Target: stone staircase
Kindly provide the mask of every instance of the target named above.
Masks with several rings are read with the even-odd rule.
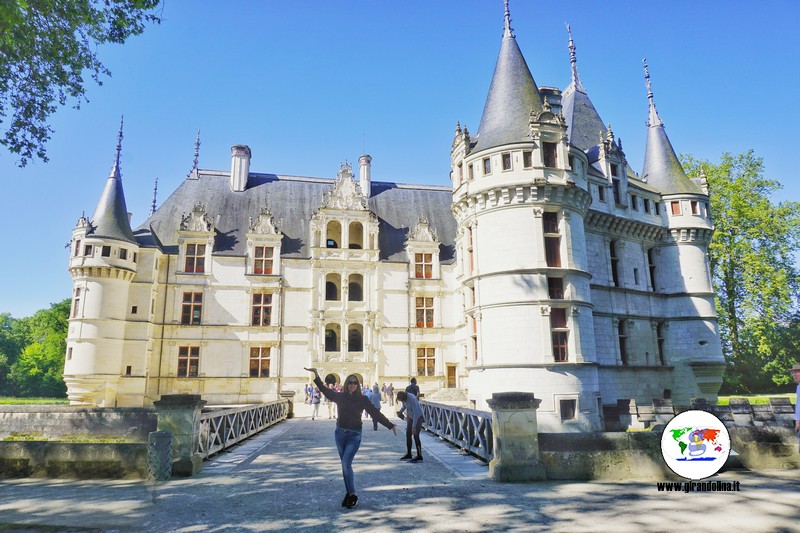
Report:
[[[422,399],[433,402],[450,403],[462,402],[467,403],[468,399],[466,392],[464,390],[456,388],[442,388],[432,393],[425,393]]]

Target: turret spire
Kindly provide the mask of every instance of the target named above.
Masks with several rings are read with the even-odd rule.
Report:
[[[650,76],[646,58],[643,58],[643,63],[645,75],[646,87],[648,92],[649,108],[649,113],[648,126],[652,126],[663,125],[663,123],[658,115],[654,101],[654,96],[652,90]]]
[[[124,115],[121,116],[120,128],[118,134],[118,141],[117,143],[115,157],[109,177],[114,177],[120,179],[121,177],[120,158],[123,135]]]
[[[504,16],[504,36],[509,36],[513,37],[513,29],[511,26],[511,20],[509,6],[509,0],[504,0],[505,9]]]
[[[157,205],[157,195],[158,179],[156,176],[154,184],[153,197],[150,212],[149,214],[151,215],[156,211]]]
[[[575,89],[584,92],[586,92],[580,81],[577,68],[576,49],[571,32],[570,24],[566,24],[569,37],[569,41],[568,46],[570,53],[572,83]]]
[[[198,128],[194,148],[194,155],[192,171],[193,170],[197,171],[198,167],[199,156],[200,140],[200,130]]]

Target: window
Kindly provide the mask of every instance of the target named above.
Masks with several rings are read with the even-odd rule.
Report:
[[[250,377],[269,377],[270,373],[270,347],[250,347],[250,362],[249,366],[250,370]]]
[[[137,261],[137,254],[135,251],[133,254],[133,263],[136,263]]]
[[[326,227],[327,236],[326,245],[327,248],[339,248],[339,245],[342,241],[342,228],[338,221],[333,220],[329,221]]]
[[[503,153],[502,156],[502,170],[507,171],[507,170],[511,170],[512,166],[511,155],[510,153]]]
[[[681,213],[681,209],[680,202],[678,201],[672,201],[671,203],[670,201],[672,215],[680,215]]]
[[[251,325],[256,326],[269,326],[271,323],[271,317],[272,295],[270,294],[256,293],[258,294],[253,294],[252,305],[252,314]]]
[[[126,376],[130,376],[132,373],[132,367],[131,365],[127,365],[125,374]]]
[[[559,400],[560,408],[560,417],[562,421],[575,419],[576,415],[576,407],[577,401],[574,399],[569,399],[565,400]]]
[[[76,239],[73,251],[73,255],[76,257],[80,254],[81,244],[81,239]]]
[[[611,266],[611,272],[613,284],[615,287],[619,287],[620,283],[618,271],[617,241],[611,241],[609,245],[609,250]]]
[[[635,195],[631,195],[631,206],[633,210],[637,210],[638,212],[638,197]]]
[[[486,175],[491,174],[491,159],[489,157],[482,159],[483,167],[483,174]]]
[[[138,306],[132,306],[131,309],[131,314],[137,314],[138,312]]]
[[[599,186],[597,187],[598,193],[598,197],[599,201],[605,202],[606,200],[605,191],[605,187],[603,186]]]
[[[355,221],[349,225],[348,246],[349,249],[363,249],[363,235],[364,233],[362,223]]]
[[[612,189],[614,200],[616,204],[621,204],[620,179],[612,179]]]
[[[190,273],[204,273],[205,256],[206,246],[205,244],[187,244],[186,249],[185,272]]]
[[[664,322],[659,322],[656,327],[657,345],[657,349],[658,353],[659,361],[661,365],[665,365],[666,363],[664,351],[665,335],[665,326]]]
[[[557,144],[550,142],[542,142],[543,160],[545,167],[552,168],[557,168]]]
[[[201,323],[202,301],[202,292],[183,292],[183,298],[181,320],[181,324],[188,325],[196,325]]]
[[[178,354],[178,368],[177,377],[197,377],[198,375],[199,360],[200,348],[197,346],[180,346]]]
[[[253,273],[257,275],[268,275],[273,273],[273,259],[274,249],[273,247],[259,246],[255,246],[254,251],[254,256]]]
[[[690,200],[691,211],[692,215],[700,215],[699,204],[697,201],[692,200],[691,202]]]
[[[67,360],[71,360],[72,359],[73,347],[69,347],[67,351],[67,357],[66,355]]]
[[[473,361],[477,361],[479,353],[479,348],[477,334],[477,320],[473,317],[468,318],[472,324],[472,333],[471,337],[473,352]]]
[[[432,276],[433,265],[432,254],[428,253],[415,253],[415,277],[418,278],[430,279]]]
[[[545,236],[545,253],[547,266],[556,268],[561,267],[560,256],[560,237]]]
[[[656,274],[655,251],[654,247],[647,250],[648,266],[650,279],[651,289],[654,292],[656,292]]]
[[[119,259],[122,260],[127,260],[127,256],[128,252],[126,248],[120,248],[119,253]]]
[[[639,272],[638,268],[634,268],[633,270],[634,280],[634,285],[638,285],[639,283]]]
[[[610,166],[610,172],[612,176],[618,176],[618,165],[614,163],[611,163]]]
[[[339,347],[339,342],[337,333],[334,329],[332,325],[327,325],[325,332],[325,352],[338,352],[340,348]]]
[[[92,256],[93,254],[93,245],[87,244],[84,248],[84,256]]]
[[[704,203],[705,213],[706,217],[710,217],[711,216],[710,212],[709,203],[705,202]]]
[[[549,299],[564,299],[563,278],[557,278],[547,277],[548,287]]]
[[[460,161],[457,166],[457,180],[459,184],[462,182],[463,178],[463,162]]]
[[[73,318],[78,316],[79,307],[80,303],[81,292],[81,288],[76,288],[75,290],[72,309],[72,316]]]
[[[435,368],[435,348],[417,348],[417,376],[434,376]]]
[[[416,327],[421,328],[432,328],[433,326],[434,319],[433,298],[429,297],[416,297]]]
[[[469,165],[468,166],[468,180],[470,181],[474,179],[474,168],[472,164],[471,164]]]
[[[646,199],[643,199],[643,209],[645,213],[650,213],[650,200]]]
[[[532,167],[533,166],[532,161],[532,151],[523,151],[523,167],[527,169]]]
[[[468,244],[467,248],[469,263],[469,274],[471,275],[475,270],[475,266],[473,246],[473,230],[470,226],[467,231],[468,231]]]
[[[656,201],[654,201],[654,211],[655,215],[660,215],[660,203]]]
[[[566,313],[566,309],[562,308],[552,308],[550,315],[552,342],[552,346],[554,361],[559,362],[564,362],[568,361],[568,334]]]
[[[544,212],[543,215],[543,219],[544,233],[557,234],[559,233],[558,224],[558,218],[557,213],[553,212]]]
[[[335,273],[331,273],[326,275],[325,292],[325,301],[336,301],[340,300],[339,289],[339,285],[341,278],[339,274]]]
[[[107,245],[103,245],[101,249],[101,257],[110,257],[111,253],[111,247]]]
[[[348,301],[358,302],[363,301],[363,276],[360,274],[351,274],[349,278],[348,287]]]
[[[348,352],[363,352],[363,338],[362,327],[359,325],[351,325],[348,332]]]
[[[618,323],[617,329],[620,354],[620,357],[622,365],[628,365],[627,342],[627,335],[624,320],[619,320]]]

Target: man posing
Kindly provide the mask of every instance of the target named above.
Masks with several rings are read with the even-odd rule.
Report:
[[[408,392],[402,391],[397,393],[397,400],[403,403],[403,407],[397,412],[398,417],[402,419],[404,418],[403,412],[406,412],[405,418],[407,422],[406,436],[407,454],[400,459],[403,460],[410,460],[410,462],[418,462],[423,461],[420,434],[424,420],[423,412],[416,396]],[[412,434],[416,445],[417,455],[412,459],[411,453],[412,447]]]

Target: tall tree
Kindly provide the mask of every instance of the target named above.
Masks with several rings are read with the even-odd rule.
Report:
[[[780,183],[765,177],[763,161],[751,150],[743,154],[724,153],[718,165],[683,154],[682,163],[690,177],[706,176],[715,231],[709,250],[712,278],[716,295],[723,349],[729,364],[723,389],[732,392],[758,392],[766,377],[777,383],[786,370],[775,352],[775,329],[788,322],[798,300],[800,281],[795,264],[796,255],[800,247],[800,202],[774,202],[773,195],[782,188]]]
[[[148,22],[160,23],[160,17],[154,12],[161,0],[0,0],[0,124],[5,132],[0,141],[10,152],[19,155],[18,165],[23,167],[35,156],[47,162],[45,145],[53,131],[46,121],[59,105],[65,105],[68,100],[74,100],[76,109],[85,100],[84,72],[88,72],[93,80],[102,85],[101,77],[111,74],[97,56],[97,46],[108,43],[122,44],[131,36],[141,34]]]
[[[25,336],[20,325],[19,320],[15,319],[8,313],[2,313],[0,316],[0,396],[5,395],[14,395],[15,391],[7,378],[11,368],[17,359],[25,344]]]
[[[52,305],[49,309],[38,310],[33,316],[21,320],[27,326],[28,342],[11,368],[8,378],[19,396],[31,396],[64,397],[66,390],[62,376],[64,364],[70,307],[70,300],[66,299]]]

